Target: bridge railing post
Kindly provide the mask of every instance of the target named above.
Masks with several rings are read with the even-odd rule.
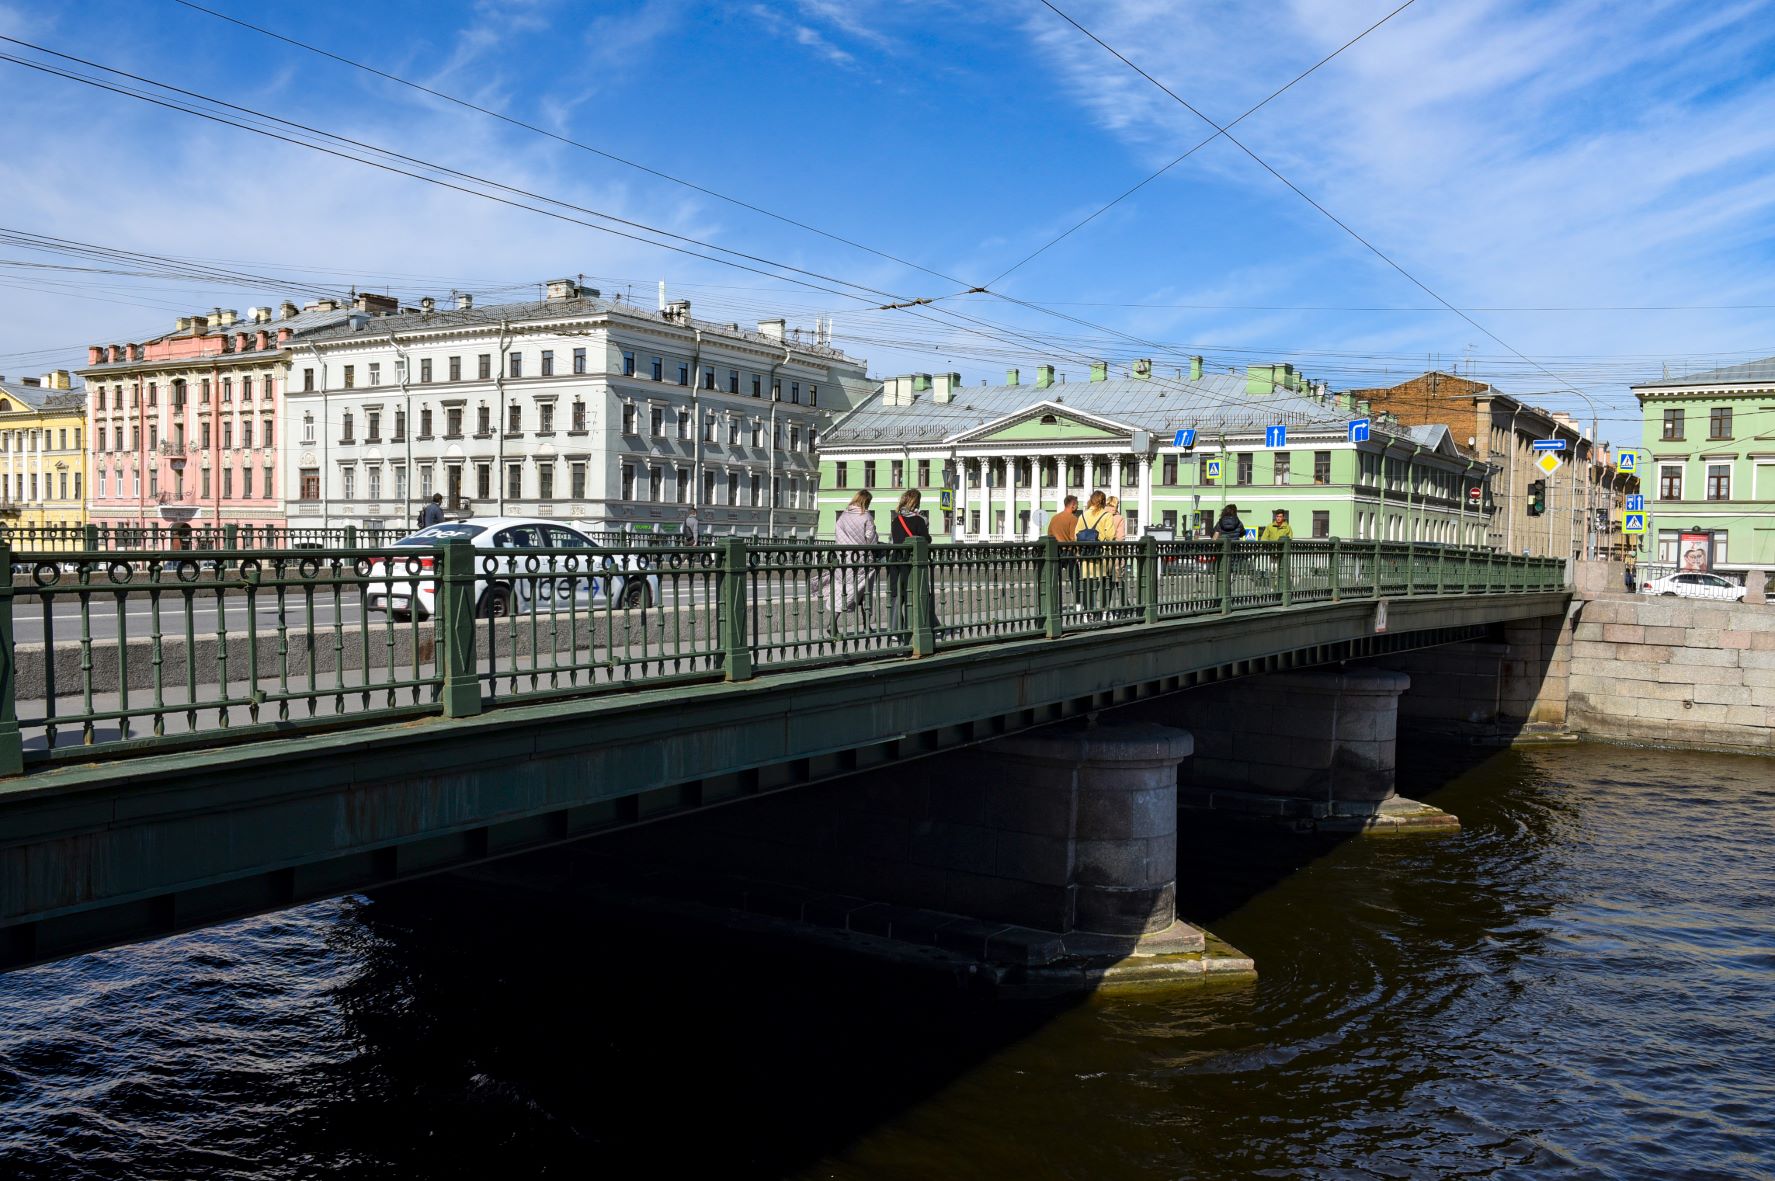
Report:
[[[912,654],[915,658],[931,655],[935,649],[934,602],[934,587],[930,540],[928,536],[916,536],[912,538],[912,554],[907,586],[908,601],[907,606],[911,613],[910,631]]]
[[[1447,548],[1445,544],[1438,547],[1437,556],[1435,591],[1439,596],[1444,592],[1445,572],[1447,553]]]
[[[1280,540],[1278,579],[1278,585],[1280,596],[1280,605],[1285,608],[1291,606],[1293,585],[1292,568],[1292,538],[1285,537]]]
[[[1341,538],[1332,538],[1330,545],[1329,586],[1330,601],[1335,603],[1341,601]]]
[[[1141,538],[1141,551],[1138,560],[1138,591],[1144,622],[1149,624],[1159,622],[1159,587],[1160,583],[1159,544],[1156,538],[1150,534]]]
[[[1372,552],[1372,576],[1371,597],[1377,599],[1382,597],[1382,584],[1381,563],[1383,543],[1378,537],[1373,543]]]
[[[440,655],[443,676],[442,701],[445,716],[451,718],[474,716],[482,713],[482,695],[475,649],[475,613],[476,559],[473,545],[468,539],[452,539],[443,546],[438,580],[436,637],[443,650]]]
[[[343,547],[347,549],[356,549],[358,544],[357,527],[353,524],[348,524],[344,526],[343,535]]]
[[[1408,540],[1406,544],[1406,594],[1410,596],[1416,592],[1416,560],[1417,554],[1415,541]]]
[[[100,548],[99,526],[95,524],[86,524],[82,530],[82,546],[89,554],[98,552]]]
[[[1043,618],[1045,638],[1060,639],[1064,631],[1063,567],[1058,541],[1051,535],[1045,535],[1043,541],[1038,588],[1038,605]]]
[[[729,682],[752,679],[753,674],[753,660],[747,636],[747,617],[749,562],[745,542],[738,538],[728,538],[722,544],[723,552],[717,599],[717,629],[725,678]]]
[[[1221,538],[1221,553],[1217,564],[1220,602],[1220,614],[1226,615],[1232,612],[1233,587],[1233,543],[1230,535],[1223,534]]]
[[[14,653],[14,621],[13,616],[14,594],[12,578],[12,547],[9,540],[0,540],[0,562],[8,573],[0,586],[0,776],[21,774],[23,770],[22,739],[16,708],[16,663]]]

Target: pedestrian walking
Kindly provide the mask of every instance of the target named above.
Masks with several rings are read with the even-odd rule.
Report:
[[[890,542],[910,550],[911,539],[930,536],[928,521],[920,511],[921,495],[919,489],[909,489],[901,497],[890,522]],[[889,570],[889,587],[893,630],[897,633],[910,633],[908,606],[911,554],[894,554]],[[918,605],[930,627],[935,629],[934,588],[927,585],[923,601]]]
[[[1122,555],[1112,552],[1106,560],[1107,572],[1106,589],[1118,604],[1125,604],[1126,600],[1128,577],[1127,563]],[[1121,503],[1118,496],[1112,495],[1106,497],[1106,506],[1110,515],[1108,530],[1102,541],[1124,544],[1128,539],[1126,518],[1121,511]]]
[[[1243,538],[1245,527],[1238,514],[1237,506],[1229,503],[1223,509],[1215,527],[1216,537],[1238,540]]]
[[[699,539],[700,522],[695,508],[691,507],[688,512],[683,525],[683,541],[686,546],[695,546]]]
[[[1114,530],[1114,518],[1108,506],[1106,494],[1101,490],[1093,490],[1079,519],[1079,527],[1074,539],[1080,558],[1080,608],[1088,617],[1107,605],[1108,595],[1108,565],[1100,546]]]
[[[1637,568],[1633,560],[1629,559],[1624,568],[1624,579],[1626,591],[1630,593],[1639,593]]]
[[[1059,542],[1061,549],[1060,564],[1060,578],[1065,585],[1062,594],[1077,604],[1080,600],[1080,593],[1077,559],[1072,544],[1076,539],[1079,517],[1078,499],[1074,494],[1063,498],[1062,507],[1050,519],[1047,526],[1047,535]]]
[[[418,528],[423,529],[442,522],[444,518],[441,493],[434,493],[429,503],[423,507],[418,515],[417,522]]]
[[[855,610],[866,628],[869,617],[869,597],[876,575],[874,552],[864,548],[879,544],[880,539],[870,507],[872,496],[868,490],[859,490],[838,518],[835,527],[835,539],[838,547],[859,547],[852,549],[835,548],[821,556],[834,564],[820,574],[814,584],[815,590],[831,611],[827,629],[834,635],[840,634],[843,616]]]

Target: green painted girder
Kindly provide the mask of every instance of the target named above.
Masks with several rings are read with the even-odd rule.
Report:
[[[929,657],[790,671],[751,681],[642,689],[618,695],[509,706],[493,713],[258,741],[209,751],[140,755],[116,762],[62,767],[0,782],[0,967],[19,966],[408,878],[970,744],[1225,677],[1303,667],[1476,638],[1500,622],[1563,615],[1570,595],[1562,591],[1390,600],[1387,633],[1375,632],[1376,603],[1358,600],[1183,620],[941,652]]]

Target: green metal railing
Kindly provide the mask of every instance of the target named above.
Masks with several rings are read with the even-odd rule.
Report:
[[[726,540],[710,545],[625,545],[488,551],[468,543],[178,550],[83,547],[77,550],[0,548],[14,576],[0,585],[0,775],[49,764],[340,726],[429,716],[466,717],[509,703],[717,680],[739,681],[782,669],[931,655],[942,650],[1204,617],[1378,598],[1530,593],[1563,588],[1560,561],[1417,543],[1326,541],[1149,540],[1068,546],[1056,543],[843,546]]]
[[[387,545],[415,531],[411,527],[367,528],[357,526],[327,527],[228,525],[178,526],[155,523],[138,526],[0,526],[0,539],[16,552],[33,554],[75,554],[85,552],[142,551],[170,552],[204,550],[315,548],[340,549]]]

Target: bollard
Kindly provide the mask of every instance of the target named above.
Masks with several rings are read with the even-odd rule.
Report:
[[[1227,615],[1232,612],[1232,540],[1230,535],[1222,535],[1221,540],[1221,552],[1218,564],[1218,573],[1219,591],[1221,603],[1220,614]]]

